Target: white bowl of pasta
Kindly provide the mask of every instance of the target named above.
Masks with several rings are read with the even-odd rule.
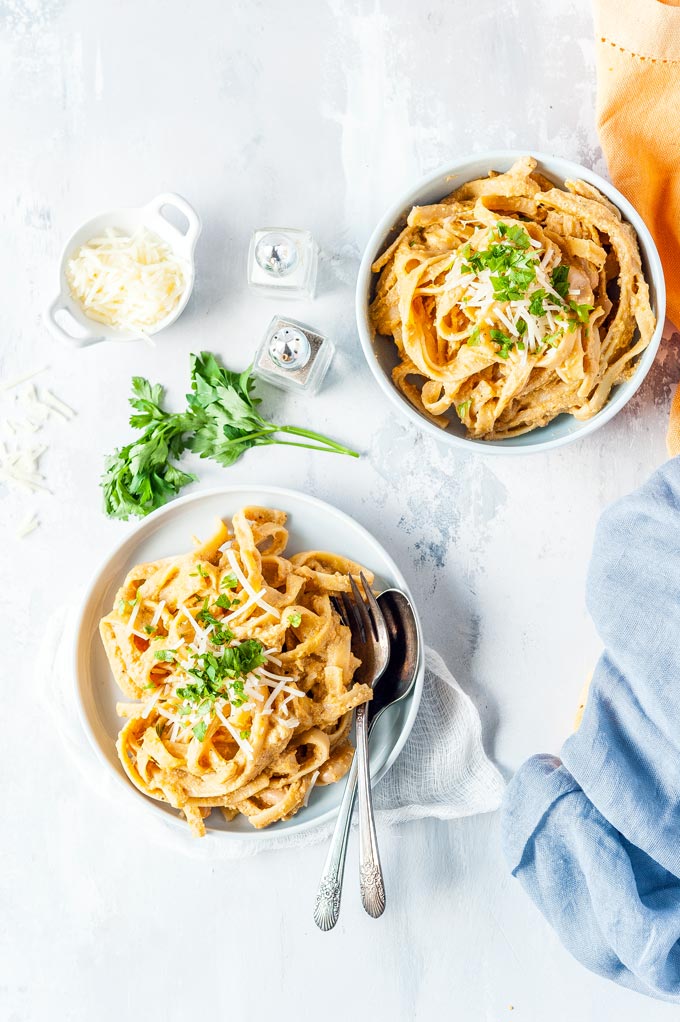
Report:
[[[134,799],[147,801],[149,810],[209,841],[229,839],[257,842],[272,832],[306,831],[333,818],[343,793],[341,779],[351,760],[350,724],[353,708],[368,697],[352,680],[354,668],[348,633],[332,605],[333,592],[360,563],[373,575],[376,591],[395,586],[409,592],[402,574],[378,542],[350,517],[313,497],[280,488],[236,486],[181,498],[149,516],[116,549],[94,577],[81,611],[74,649],[76,688],[81,723],[99,759]],[[425,665],[421,661],[412,696],[381,719],[370,742],[373,783],[385,775],[400,752],[413,725],[422,689]]]
[[[665,314],[665,287],[660,259],[650,233],[636,210],[612,185],[588,169],[561,158],[522,151],[498,151],[465,158],[428,176],[395,203],[380,220],[365,249],[357,282],[356,311],[359,334],[368,364],[384,394],[411,420],[449,445],[491,453],[518,454],[558,447],[589,434],[612,418],[635,393],[651,366],[660,343]]]

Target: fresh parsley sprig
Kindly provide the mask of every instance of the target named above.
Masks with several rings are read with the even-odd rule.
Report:
[[[159,385],[151,386],[148,381],[140,377],[134,377],[132,381],[133,396],[128,400],[137,413],[130,416],[130,425],[143,431],[141,436],[129,444],[117,450],[106,461],[104,474],[101,483],[104,493],[105,510],[108,516],[126,520],[132,515],[143,516],[161,506],[178,493],[181,488],[196,479],[194,475],[183,471],[175,464],[186,447],[186,437],[191,428],[190,416],[170,413],[162,407],[164,388]]]
[[[208,457],[227,467],[231,465],[250,447],[278,444],[295,446],[358,457],[357,453],[316,432],[288,425],[277,425],[265,419],[257,410],[260,400],[253,395],[254,382],[249,369],[239,375],[221,366],[212,354],[205,352],[191,356],[191,379],[192,393],[187,396],[187,401],[195,419],[194,434],[188,446],[203,458]],[[298,437],[309,442],[282,440],[278,434]]]
[[[171,413],[163,408],[164,387],[140,377],[133,377],[130,403],[135,411],[130,420],[130,425],[142,431],[140,436],[129,444],[116,450],[107,460],[101,483],[104,493],[104,508],[108,516],[126,520],[131,516],[143,516],[163,505],[197,477],[180,469],[176,463],[185,450],[195,451],[202,458],[211,458],[227,468],[251,447],[278,444],[358,457],[358,453],[319,433],[290,425],[278,425],[265,419],[256,408],[260,402],[253,394],[254,381],[249,368],[240,374],[229,371],[209,352],[191,356],[191,392],[187,397],[188,409],[183,413]]]

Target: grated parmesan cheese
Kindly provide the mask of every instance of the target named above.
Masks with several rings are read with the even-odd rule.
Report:
[[[31,435],[41,430],[57,414],[65,419],[72,419],[77,413],[46,388],[40,394],[32,381],[34,377],[46,370],[47,366],[0,383],[0,394],[11,391],[21,417],[10,419],[3,415],[1,422],[7,441],[0,440],[0,481],[30,493],[51,492],[41,471],[40,460],[49,448],[46,443],[36,444]],[[24,538],[40,526],[40,520],[36,512],[32,510],[18,527],[16,534],[18,538]]]
[[[174,311],[186,291],[187,281],[184,265],[165,241],[145,228],[141,228],[131,236],[112,229],[82,245],[67,264],[66,277],[71,294],[89,318],[106,325],[141,333],[154,327]]]
[[[303,803],[303,807],[307,807],[310,795],[316,783],[320,773],[321,772],[317,769],[312,775],[310,784],[305,795]]]
[[[226,551],[229,562],[235,575],[242,587],[248,594],[252,601],[275,617],[280,618],[280,612],[265,601],[254,589],[241,569],[233,549],[230,549]]]

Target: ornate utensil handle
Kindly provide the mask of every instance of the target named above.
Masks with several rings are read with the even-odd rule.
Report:
[[[345,862],[353,808],[357,789],[357,757],[354,756],[346,781],[344,792],[315,901],[314,921],[321,930],[328,931],[334,927],[338,919]]]
[[[368,752],[368,712],[366,703],[356,709],[356,757],[358,768],[360,876],[361,899],[365,911],[374,918],[379,917],[385,910],[385,892],[376,836],[371,791]]]

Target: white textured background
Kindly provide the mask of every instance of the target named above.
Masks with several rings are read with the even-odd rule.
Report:
[[[604,504],[642,482],[664,456],[663,436],[672,383],[680,376],[676,348],[666,341],[650,377],[625,411],[593,437],[551,454],[507,460],[450,453],[395,418],[363,364],[353,320],[353,283],[363,245],[382,210],[421,174],[468,151],[507,146],[538,148],[605,170],[594,126],[594,57],[589,0],[483,0],[234,2],[215,0],[0,0],[0,378],[49,362],[48,384],[80,412],[75,425],[55,425],[45,466],[54,494],[37,500],[43,527],[21,544],[10,537],[32,502],[0,488],[2,533],[2,807],[0,867],[0,1018],[5,1022],[215,1018],[290,1020],[320,1014],[329,1022],[344,1019],[557,1022],[678,1018],[678,1009],[648,1001],[593,977],[571,960],[505,868],[498,846],[498,818],[413,823],[381,836],[390,907],[379,924],[364,916],[355,890],[352,849],[341,923],[329,936],[316,932],[310,911],[324,850],[316,847],[212,868],[136,842],[128,821],[92,792],[75,772],[30,690],[31,661],[52,608],[75,598],[96,564],[129,527],[102,516],[98,483],[104,455],[128,437],[126,393],[133,372],[166,382],[175,401],[185,392],[190,350],[212,349],[234,367],[244,366],[277,305],[248,293],[243,274],[248,236],[255,226],[287,224],[310,228],[324,250],[319,298],[285,309],[333,335],[339,348],[328,385],[312,403],[269,395],[273,416],[328,431],[367,452],[359,464],[298,452],[255,452],[227,472],[202,464],[202,483],[263,481],[305,489],[351,513],[379,536],[401,565],[417,597],[429,642],[439,649],[482,712],[487,747],[508,774],[532,751],[557,751],[570,726],[582,684],[599,649],[584,608],[584,584],[594,525]],[[110,206],[140,204],[161,190],[177,190],[195,204],[204,220],[193,301],[156,349],[109,344],[75,352],[56,345],[40,323],[41,310],[56,289],[56,262],[63,241],[81,221]],[[11,402],[1,395],[0,414],[12,413]]]

